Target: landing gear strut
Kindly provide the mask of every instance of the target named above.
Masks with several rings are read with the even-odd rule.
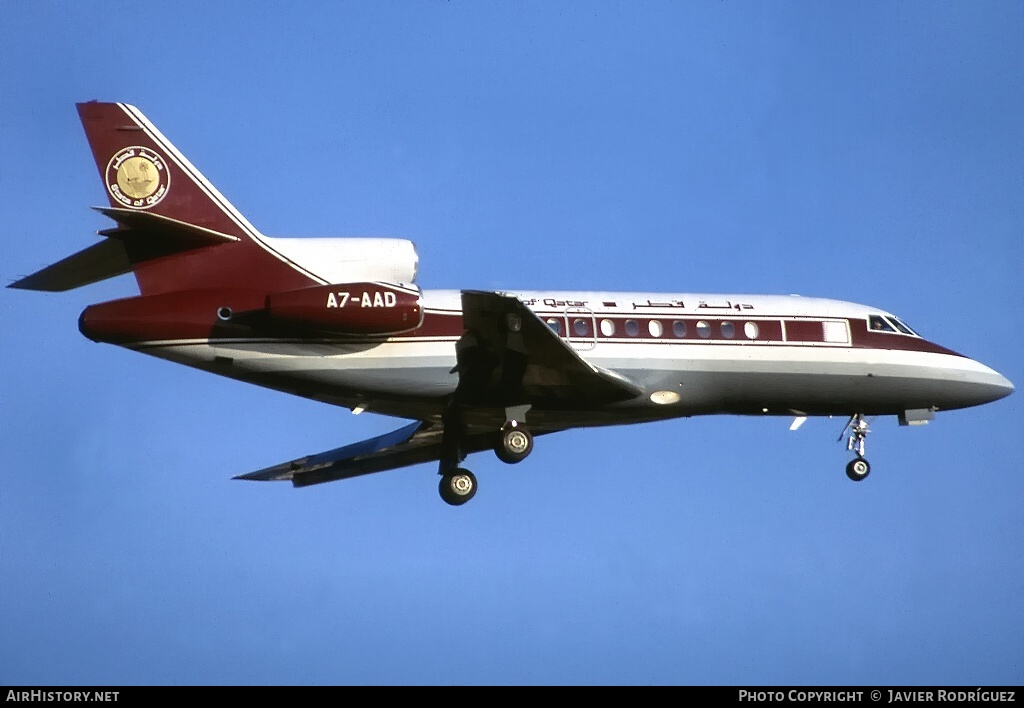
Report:
[[[863,481],[870,473],[870,465],[865,458],[866,437],[870,431],[868,423],[862,414],[853,414],[840,436],[840,440],[848,430],[849,434],[847,441],[847,449],[854,452],[857,456],[854,460],[850,461],[846,467],[846,473],[849,479],[856,481]]]

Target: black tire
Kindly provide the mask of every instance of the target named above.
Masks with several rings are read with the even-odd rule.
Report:
[[[515,464],[522,461],[533,451],[533,436],[525,426],[518,426],[509,426],[503,429],[495,446],[495,452],[498,458],[507,464]]]
[[[858,457],[849,462],[846,468],[846,473],[849,479],[853,481],[861,481],[867,477],[870,473],[870,465],[865,458]]]
[[[459,468],[453,473],[443,474],[439,486],[439,492],[442,499],[448,504],[454,506],[463,505],[475,496],[477,489],[477,480],[471,471]]]

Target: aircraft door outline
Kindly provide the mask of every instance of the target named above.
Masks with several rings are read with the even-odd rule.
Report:
[[[564,312],[565,338],[576,351],[586,351],[593,350],[596,345],[596,319],[592,309],[581,307],[567,307]]]

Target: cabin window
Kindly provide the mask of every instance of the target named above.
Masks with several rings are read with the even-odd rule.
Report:
[[[727,321],[721,323],[721,332],[723,337],[729,339],[734,338],[735,334],[735,327],[733,323]]]
[[[663,330],[663,326],[659,320],[650,320],[648,328],[651,336],[657,338],[662,336]]]
[[[612,337],[615,333],[615,325],[613,321],[609,319],[603,319],[600,324],[600,329],[602,334],[607,337]]]
[[[573,325],[573,330],[576,335],[581,337],[590,335],[590,330],[589,323],[584,319],[579,318],[574,320]]]
[[[687,327],[685,322],[677,320],[673,322],[673,333],[675,337],[680,338],[685,338],[687,331]]]
[[[636,320],[629,319],[625,323],[625,330],[627,335],[631,337],[636,337],[639,333],[639,325]]]
[[[711,328],[708,322],[704,321],[698,321],[696,326],[698,335],[702,338],[709,338],[711,335]]]
[[[759,329],[757,324],[753,322],[746,322],[744,325],[744,333],[747,338],[752,340],[757,339],[759,333]]]
[[[562,324],[560,319],[556,318],[550,318],[546,320],[546,324],[557,334],[560,336],[562,335]]]
[[[823,329],[823,342],[833,343],[850,344],[850,337],[847,322],[843,320],[827,320],[822,323]]]

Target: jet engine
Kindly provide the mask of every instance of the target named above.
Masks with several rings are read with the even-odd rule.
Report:
[[[128,298],[88,306],[80,317],[79,328],[91,340],[119,344],[160,341],[278,335],[284,330],[321,333],[325,335],[389,335],[417,329],[423,320],[420,290],[415,286],[362,282],[315,286],[268,295],[258,291],[225,288],[189,290]]]
[[[418,328],[423,320],[420,290],[414,286],[400,286],[381,283],[346,283],[318,286],[269,295],[266,299],[266,308],[271,321],[337,334],[382,335],[396,334]]]

